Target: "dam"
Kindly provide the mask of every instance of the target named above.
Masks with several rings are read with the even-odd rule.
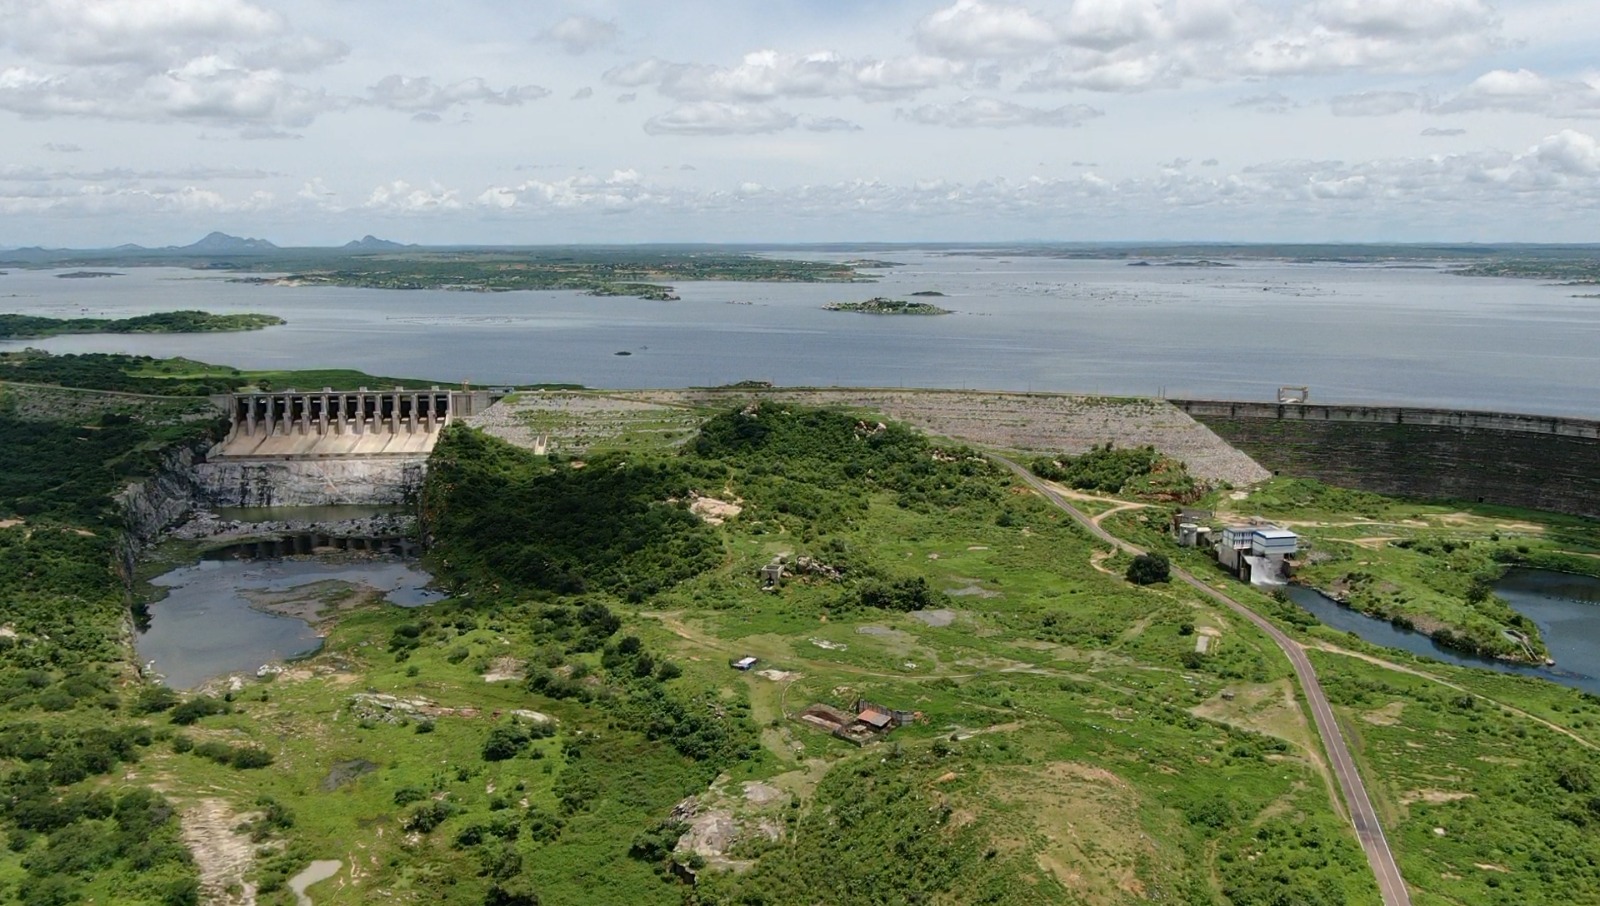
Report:
[[[1505,505],[1600,519],[1600,421],[1563,417],[1466,410],[1376,406],[1184,400],[1168,401],[1277,475],[1315,478],[1330,484],[1391,495]]]
[[[483,411],[503,394],[480,390],[448,390],[435,386],[424,390],[396,387],[389,389],[252,391],[218,395],[212,401],[229,419],[227,434],[193,467],[200,498],[215,506],[294,506],[404,503],[420,485],[427,460],[443,430],[457,419]]]

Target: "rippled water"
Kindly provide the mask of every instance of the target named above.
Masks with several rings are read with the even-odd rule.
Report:
[[[760,378],[787,385],[848,385],[1042,390],[1271,400],[1280,384],[1310,384],[1314,400],[1509,410],[1595,417],[1600,364],[1600,300],[1573,298],[1579,290],[1527,281],[1457,277],[1436,269],[1247,261],[1228,268],[1132,267],[1117,261],[981,258],[906,251],[892,255],[907,266],[883,270],[879,284],[680,283],[678,303],[591,297],[572,292],[477,293],[245,286],[212,274],[172,269],[128,269],[125,276],[90,281],[57,279],[49,271],[14,271],[0,279],[0,310],[55,315],[127,315],[180,308],[271,313],[288,319],[288,325],[245,334],[92,336],[0,343],[0,349],[34,345],[58,352],[113,351],[192,358],[253,368],[355,367],[373,373],[454,383],[576,382],[598,387],[682,387]],[[941,317],[888,317],[822,311],[823,304],[882,295],[905,299],[918,290],[944,291],[937,303],[958,313]]]

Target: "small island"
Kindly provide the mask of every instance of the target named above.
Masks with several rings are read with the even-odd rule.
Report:
[[[203,311],[185,310],[149,314],[120,319],[94,318],[75,318],[67,319],[17,314],[0,314],[0,339],[35,339],[70,334],[193,333],[257,330],[286,323],[281,317],[251,313],[219,315]]]
[[[863,302],[849,303],[831,302],[824,306],[825,311],[841,311],[883,315],[950,315],[951,311],[926,302],[912,302],[876,297]]]
[[[123,276],[124,274],[117,272],[81,270],[58,274],[55,277],[62,279],[90,279]]]
[[[941,291],[933,290],[926,290],[910,293],[914,297],[944,297],[947,295]]]

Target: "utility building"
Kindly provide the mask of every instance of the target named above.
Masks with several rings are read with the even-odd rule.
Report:
[[[1238,525],[1224,528],[1216,548],[1219,564],[1242,580],[1257,585],[1282,585],[1287,577],[1286,560],[1298,552],[1298,536],[1291,531],[1271,525]]]

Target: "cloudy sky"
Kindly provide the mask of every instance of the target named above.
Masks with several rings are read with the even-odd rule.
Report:
[[[403,241],[497,243],[688,241],[1145,240],[1600,241],[1600,4],[1590,0],[1046,0],[592,0],[0,0],[0,246],[188,243],[213,228],[288,244],[337,244],[368,232]]]

